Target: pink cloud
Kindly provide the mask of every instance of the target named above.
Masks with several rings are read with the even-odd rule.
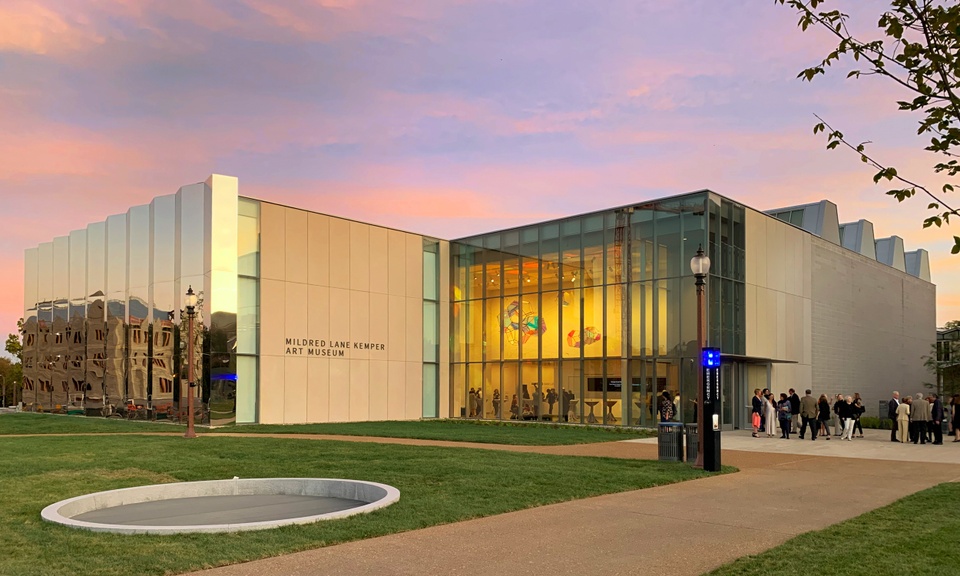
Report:
[[[91,28],[87,26],[84,18],[70,19],[40,3],[27,0],[7,0],[0,8],[0,51],[20,52],[32,54],[58,54],[71,51],[93,44],[102,44],[104,39]]]

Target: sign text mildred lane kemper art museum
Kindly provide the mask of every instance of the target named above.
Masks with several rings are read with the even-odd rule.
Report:
[[[341,340],[309,339],[295,338],[285,338],[285,355],[328,357],[348,357],[350,350],[376,351],[385,351],[386,345],[382,343]]]

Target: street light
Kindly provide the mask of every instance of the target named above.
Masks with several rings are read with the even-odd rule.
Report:
[[[188,334],[187,338],[188,364],[187,425],[187,429],[184,435],[185,438],[196,438],[194,426],[194,405],[193,400],[194,394],[193,390],[196,385],[194,379],[194,342],[193,333],[197,302],[197,296],[190,285],[185,296],[185,307],[188,318]]]
[[[698,362],[697,381],[698,385],[697,392],[697,427],[698,444],[696,460],[694,466],[698,468],[703,468],[703,455],[705,439],[705,428],[703,388],[703,351],[704,345],[703,304],[704,280],[710,268],[710,259],[704,254],[701,243],[698,247],[696,254],[690,261],[690,267],[696,279],[697,303],[697,354]]]

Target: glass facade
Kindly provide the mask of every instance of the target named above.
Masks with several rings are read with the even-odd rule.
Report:
[[[260,331],[259,291],[260,259],[260,202],[240,197],[238,204],[238,251],[237,255],[238,267],[238,306],[236,351],[237,359],[236,382],[236,422],[241,423],[258,423],[258,405],[259,369],[258,362]]]
[[[439,243],[433,240],[423,239],[423,345],[422,394],[422,418],[437,418],[439,414],[439,366],[440,360],[439,331],[439,292]]]
[[[603,425],[650,425],[656,422],[656,396],[668,390],[674,398],[680,420],[693,421],[696,395],[696,291],[688,262],[702,245],[718,268],[712,269],[707,298],[708,342],[721,342],[725,352],[742,353],[744,346],[744,208],[705,192],[467,238],[451,243],[452,363],[454,414],[481,419],[545,420]]]

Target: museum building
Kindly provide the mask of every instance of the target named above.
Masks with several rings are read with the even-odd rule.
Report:
[[[707,190],[448,241],[239,196],[237,178],[217,175],[25,251],[24,404],[31,410],[82,412],[132,418],[180,418],[191,345],[200,417],[208,423],[305,423],[459,417],[497,420],[522,419],[610,425],[653,425],[656,397],[665,390],[674,395],[680,420],[693,421],[697,372],[697,297],[689,262],[701,246],[712,262],[706,282],[705,341],[722,350],[721,416],[724,429],[747,427],[753,388],[861,394],[870,415],[892,390],[918,387],[926,376],[923,359],[936,339],[935,297],[926,250],[906,252],[899,236],[876,239],[868,220],[840,224],[836,206],[828,201],[761,212]],[[182,302],[189,287],[199,294],[196,328],[190,336]]]

